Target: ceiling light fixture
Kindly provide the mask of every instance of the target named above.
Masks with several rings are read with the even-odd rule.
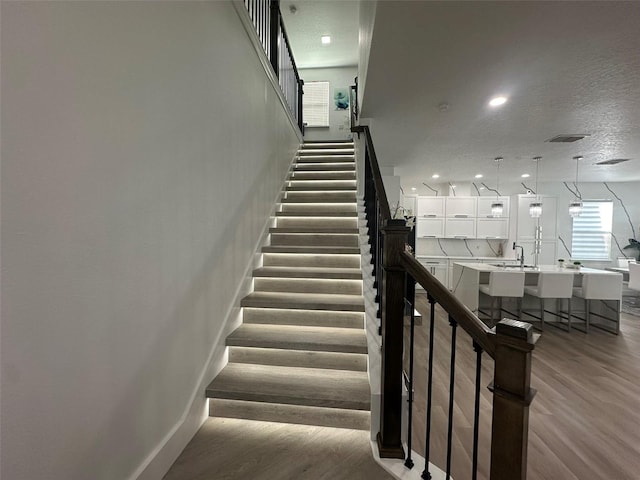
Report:
[[[331,37],[328,35],[326,35],[321,37],[321,43],[325,45],[330,44],[331,42]]]
[[[529,178],[530,176],[530,174],[526,173],[524,174],[522,174],[521,177],[524,178]]]
[[[506,103],[508,99],[504,96],[497,96],[490,99],[489,104],[491,107],[495,107],[500,106]]]
[[[574,184],[576,191],[576,197],[569,205],[569,211],[570,215],[574,218],[580,216],[582,212],[583,205],[581,199],[577,197],[579,196],[578,183],[578,171],[579,161],[584,158],[581,156],[576,156],[572,158],[576,161],[576,179]]]
[[[416,191],[418,189],[415,187],[411,187],[412,192],[413,191]]]
[[[495,160],[497,168],[496,189],[496,201],[491,204],[491,213],[493,217],[501,217],[504,209],[504,205],[499,199],[499,171],[503,158],[501,157],[496,157]]]
[[[539,218],[542,213],[542,204],[539,199],[538,192],[538,181],[539,163],[542,157],[538,156],[532,159],[536,162],[535,185],[535,189],[536,197],[534,202],[530,203],[529,208],[529,213],[532,218]]]
[[[478,179],[483,177],[483,175],[481,174],[476,174],[475,177],[476,178]]]
[[[432,178],[436,179],[440,177],[439,174],[434,174],[433,173]]]

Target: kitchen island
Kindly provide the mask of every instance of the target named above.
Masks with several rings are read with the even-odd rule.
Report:
[[[525,271],[525,285],[537,285],[539,273],[575,273],[574,286],[581,286],[583,277],[593,273],[607,274],[612,276],[612,281],[617,281],[620,273],[583,267],[579,269],[563,268],[553,265],[528,266],[520,267],[521,266],[480,263],[456,262],[453,266],[452,291],[458,299],[477,315],[480,303],[479,284],[488,284],[490,273],[494,271]],[[620,282],[619,300],[594,302],[595,306],[592,310],[596,315],[600,315],[611,321],[615,321],[619,314],[622,297],[622,282]],[[534,311],[537,304],[533,302],[529,303],[525,302],[523,308],[528,309],[532,306]],[[526,322],[528,317],[524,316],[522,320]],[[575,305],[579,306],[577,300],[574,299]]]

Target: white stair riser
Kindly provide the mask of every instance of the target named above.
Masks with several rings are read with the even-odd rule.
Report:
[[[356,217],[350,218],[347,217],[338,219],[334,218],[309,218],[299,217],[295,218],[278,217],[276,221],[276,227],[285,227],[289,228],[298,227],[310,228],[314,227],[325,228],[335,227],[344,228],[358,228],[358,221]]]
[[[364,317],[362,313],[356,312],[339,312],[316,310],[271,309],[263,308],[243,308],[243,322],[250,324],[268,324],[289,325],[331,327],[353,328],[360,329],[364,328]]]
[[[247,363],[267,365],[292,366],[312,368],[319,368],[341,370],[359,371],[366,372],[367,368],[367,358],[366,354],[331,352],[288,350],[275,349],[273,348],[259,348],[231,346],[229,349],[229,361],[236,363]]]
[[[339,428],[347,428],[367,431],[370,427],[370,412],[338,409],[277,404],[262,402],[246,402],[234,400],[210,399],[209,408],[209,415],[226,418],[237,418],[271,422],[316,425]]]
[[[254,278],[254,291],[261,291],[307,293],[339,294],[352,295],[362,295],[362,280],[340,280],[318,279],[290,279],[268,278]]]
[[[324,255],[302,254],[291,254],[267,253],[263,255],[263,266],[289,266],[312,267],[325,267],[348,268],[360,268],[360,255]]]
[[[350,234],[298,234],[294,233],[286,234],[272,233],[270,236],[270,241],[271,245],[314,245],[337,246],[358,246],[358,235]]]

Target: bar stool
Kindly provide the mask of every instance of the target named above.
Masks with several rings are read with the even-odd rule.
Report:
[[[544,330],[545,299],[568,300],[567,332],[571,330],[571,300],[573,293],[574,273],[568,272],[541,272],[538,276],[538,281],[536,286],[525,286],[524,290],[524,294],[539,298],[540,302],[540,316],[538,317],[524,310],[523,313],[541,321],[541,330]],[[563,318],[562,313],[547,312],[552,313],[561,319]]]
[[[617,301],[617,306],[615,310],[616,315],[615,319],[610,319],[601,315],[593,313],[593,315],[608,319],[615,322],[615,329],[611,330],[600,327],[612,333],[619,334],[620,324],[620,306],[622,295],[623,275],[619,273],[590,273],[582,274],[582,286],[573,288],[573,296],[584,299],[585,317],[585,328],[584,332],[588,333],[592,313],[590,310],[590,304],[591,300],[612,300]]]
[[[521,317],[522,298],[524,294],[524,289],[525,273],[522,271],[490,271],[489,284],[479,284],[479,292],[492,298],[490,319],[492,324],[495,323],[494,319],[496,308],[496,302],[499,304],[497,309],[499,314],[503,311],[502,304],[502,299],[506,297],[509,298],[518,298],[518,312],[517,319]]]

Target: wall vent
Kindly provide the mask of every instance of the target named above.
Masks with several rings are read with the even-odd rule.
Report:
[[[631,160],[627,158],[625,159],[612,159],[599,162],[595,163],[595,165],[614,165]]]
[[[562,134],[564,135],[559,135],[547,140],[547,142],[554,143],[572,143],[583,139],[591,135],[588,134]]]

